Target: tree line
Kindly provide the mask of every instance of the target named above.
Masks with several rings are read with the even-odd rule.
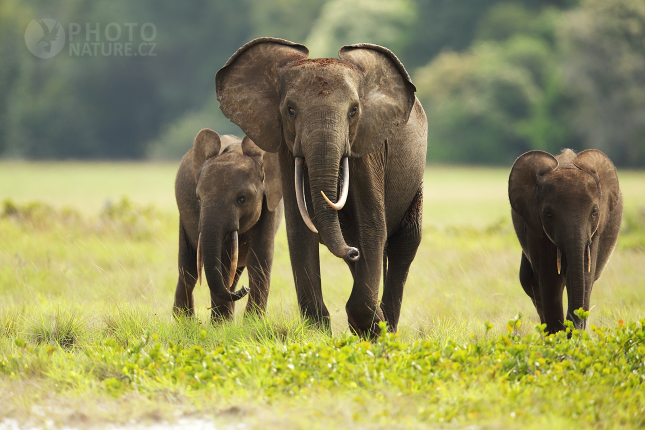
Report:
[[[0,11],[0,157],[42,159],[177,159],[190,147],[198,129],[209,127],[221,133],[241,134],[238,128],[220,114],[214,91],[214,74],[238,48],[253,38],[263,36],[280,37],[308,45],[312,57],[335,57],[341,45],[367,41],[389,47],[403,61],[415,84],[429,121],[428,154],[429,162],[509,164],[520,154],[534,148],[556,153],[565,146],[574,149],[599,148],[608,154],[618,166],[645,167],[645,3],[641,0],[355,0],[349,3],[342,0],[263,0],[172,2],[114,0],[108,3],[85,0],[1,0]],[[27,28],[45,17],[59,22],[66,39],[61,51],[49,60],[36,57],[27,47]]]

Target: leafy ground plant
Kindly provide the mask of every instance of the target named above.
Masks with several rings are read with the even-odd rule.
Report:
[[[236,320],[214,326],[208,321],[209,292],[205,284],[195,289],[196,318],[175,320],[170,313],[177,276],[177,216],[171,191],[176,165],[24,164],[0,166],[0,287],[0,420],[13,419],[25,426],[50,427],[145,423],[200,417],[223,429],[325,429],[330,428],[397,429],[475,428],[490,429],[643,428],[643,392],[645,281],[645,243],[641,224],[645,197],[645,175],[641,172],[619,172],[625,204],[624,227],[612,259],[594,289],[591,308],[587,330],[546,336],[517,278],[521,252],[511,225],[506,190],[508,170],[430,166],[426,176],[423,240],[407,281],[398,335],[385,335],[372,344],[349,334],[344,306],[351,290],[351,277],[344,263],[321,249],[323,291],[330,314],[333,336],[310,328],[299,316],[284,227],[278,232],[268,308],[266,318],[243,318],[244,300],[236,305]],[[19,176],[20,192],[2,184],[14,184]],[[132,193],[127,199],[117,199],[126,190]]]
[[[31,346],[17,338],[11,352],[0,357],[0,372],[8,380],[49,376],[62,393],[96,391],[118,398],[134,393],[153,400],[163,392],[198,403],[204,397],[267,407],[280,405],[287,399],[290,407],[317,399],[324,403],[330,397],[348,398],[349,404],[370,404],[368,412],[352,414],[347,419],[356,426],[372,422],[390,423],[401,428],[428,428],[441,423],[463,424],[475,423],[539,429],[541,425],[559,423],[587,428],[639,428],[645,425],[645,320],[624,324],[621,320],[616,328],[591,327],[589,331],[568,330],[554,335],[544,335],[544,326],[538,325],[532,333],[520,336],[516,330],[522,322],[519,316],[507,323],[507,334],[488,335],[462,343],[425,340],[402,342],[398,335],[384,334],[373,344],[348,334],[334,337],[320,337],[317,341],[241,340],[212,348],[196,343],[177,343],[149,333],[127,348],[111,339],[89,345],[71,360],[64,350],[46,346]],[[208,333],[202,329],[199,336],[204,341]],[[305,408],[307,415],[317,411]],[[322,421],[335,422],[328,417]]]

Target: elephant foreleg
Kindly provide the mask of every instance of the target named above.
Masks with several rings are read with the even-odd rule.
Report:
[[[221,301],[220,299],[214,298],[211,294],[211,322],[216,323],[226,320],[232,319],[234,315],[236,302],[230,301]],[[221,262],[224,269],[223,277],[227,280],[229,279],[229,268],[231,264],[231,256],[228,251],[223,251],[221,258]],[[231,292],[235,291],[240,278],[244,270],[245,266],[237,266],[234,277],[229,289]],[[229,248],[228,244],[224,248]]]
[[[531,299],[538,313],[541,323],[545,322],[540,291],[537,279],[529,261],[523,252],[522,254],[519,276],[521,285],[526,293]]]
[[[423,199],[422,190],[420,189],[407,212],[399,229],[387,239],[387,265],[384,264],[384,285],[381,308],[388,325],[388,331],[396,333],[400,314],[404,288],[411,264],[415,256],[422,237],[422,207]]]
[[[304,222],[298,208],[295,189],[295,168],[294,158],[286,147],[282,145],[280,151],[280,163],[283,192],[285,219],[290,257],[299,308],[302,317],[327,331],[331,331],[330,314],[323,301],[320,272],[319,249],[319,241],[318,234],[312,232]],[[307,175],[305,175],[305,195],[310,195]],[[313,207],[308,200],[309,209]],[[308,214],[315,218],[312,212]]]
[[[550,334],[564,329],[563,295],[565,284],[565,275],[557,273],[557,268],[556,264],[557,256],[557,248],[554,246],[540,248],[539,261],[539,266],[536,271],[543,313],[544,321],[547,325],[546,330]],[[566,255],[562,260],[562,272],[569,270]]]
[[[250,291],[249,298],[245,312],[246,315],[262,315],[265,313],[270,289],[270,281],[272,265],[274,253],[274,238],[279,225],[282,212],[281,206],[278,206],[274,212],[270,212],[265,204],[263,208],[263,213],[255,227],[254,237],[251,246],[247,255],[247,262],[249,277]]]
[[[173,310],[173,315],[178,316],[182,315],[194,317],[194,310],[193,291],[198,277],[197,270],[197,265],[196,250],[189,242],[180,220],[179,235],[179,247],[178,262],[179,276],[176,288]]]
[[[370,248],[364,246],[360,248],[361,250],[361,259],[356,262],[354,284],[349,298],[346,307],[350,329],[361,337],[373,338],[378,336],[380,332],[378,325],[379,322],[384,320],[383,313],[378,301],[378,294],[382,270],[382,257],[384,240],[376,243]]]

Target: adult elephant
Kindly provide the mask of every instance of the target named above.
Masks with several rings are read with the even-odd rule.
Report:
[[[585,328],[585,322],[573,312],[581,307],[588,312],[593,284],[600,276],[615,247],[621,224],[623,204],[615,167],[606,155],[595,149],[586,150],[577,154],[567,148],[557,156],[541,151],[531,151],[524,154],[515,161],[509,177],[509,196],[514,227],[523,251],[520,268],[520,282],[526,293],[531,297],[542,323],[546,323],[548,332],[552,333],[564,329],[562,296],[565,284],[567,289],[568,301],[567,319],[571,320],[576,328]]]
[[[216,76],[217,95],[222,112],[235,123],[263,150],[279,154],[290,256],[300,310],[303,317],[329,328],[329,313],[322,298],[318,242],[324,244],[336,256],[346,261],[354,278],[354,284],[346,308],[350,327],[361,336],[375,336],[379,333],[378,322],[386,320],[391,331],[396,331],[405,281],[421,239],[422,189],[427,140],[427,121],[421,105],[414,95],[415,89],[404,67],[394,54],[386,48],[370,44],[359,44],[341,47],[339,59],[307,59],[308,49],[302,45],[276,38],[260,38],[247,43],[234,54]],[[383,297],[379,304],[378,293],[382,272],[384,279]]]

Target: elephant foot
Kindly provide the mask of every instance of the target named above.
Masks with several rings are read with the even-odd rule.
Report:
[[[397,317],[397,321],[392,321],[389,317],[388,319],[388,314],[386,309],[386,305],[383,303],[381,303],[380,307],[383,314],[384,320],[387,324],[387,329],[388,333],[397,333],[398,319]],[[390,315],[396,313],[392,310],[390,310]]]
[[[174,305],[173,308],[173,317],[177,320],[185,319],[190,318],[194,318],[195,314],[194,313],[194,309],[191,307],[182,306]]]
[[[306,325],[322,332],[330,336],[332,335],[331,325],[331,321],[329,316],[324,316],[316,320],[308,318],[305,319],[305,323]]]
[[[300,306],[301,312],[301,316],[306,325],[318,330],[322,331],[331,335],[331,322],[330,315],[324,303],[308,303]]]
[[[370,320],[366,321],[365,319],[359,320],[355,319],[350,312],[347,312],[348,318],[348,322],[350,330],[355,334],[364,339],[371,340],[377,339],[380,335],[381,331],[378,324],[381,320],[374,314]]]
[[[219,305],[213,304],[211,308],[211,323],[215,325],[233,319],[234,315],[234,302],[230,302],[223,305]]]

